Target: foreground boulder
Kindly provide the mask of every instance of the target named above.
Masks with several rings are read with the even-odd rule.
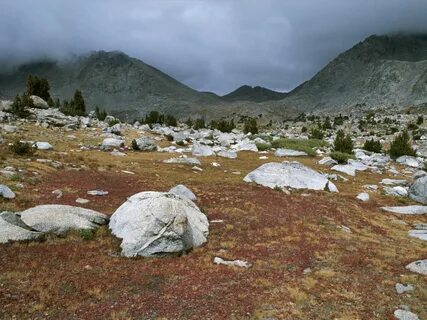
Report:
[[[336,186],[323,175],[305,166],[298,162],[288,162],[286,161],[282,163],[266,163],[248,174],[244,179],[245,182],[254,182],[271,188],[280,187],[288,187],[296,189],[327,190],[332,191],[332,190],[336,191]]]
[[[105,225],[108,221],[108,216],[93,210],[77,207],[65,205],[41,205],[23,211],[20,215],[23,222],[34,230],[41,232],[46,232],[58,234],[62,234],[70,230],[95,229],[101,225]]]
[[[153,192],[142,192],[132,196],[114,212],[110,221],[109,226],[114,235],[122,239],[121,247],[123,255],[128,257],[141,256],[160,256],[170,254],[180,254],[199,246],[207,241],[209,224],[207,218],[192,201],[171,193]]]
[[[409,197],[414,200],[421,203],[426,204],[427,204],[427,176],[425,176],[418,179],[413,183],[409,189]]]

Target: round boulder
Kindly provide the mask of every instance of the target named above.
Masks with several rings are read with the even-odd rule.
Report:
[[[181,254],[201,245],[207,241],[209,224],[207,218],[192,201],[172,193],[152,192],[142,192],[132,196],[114,212],[110,221],[109,226],[115,236],[122,239],[121,247],[123,255],[128,257],[141,256],[160,256],[170,254]]]

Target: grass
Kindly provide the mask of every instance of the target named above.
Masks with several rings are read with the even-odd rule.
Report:
[[[271,144],[267,143],[256,143],[256,144],[258,151],[265,151],[270,150],[271,146]]]
[[[323,140],[313,139],[301,140],[303,139],[288,139],[283,138],[276,140],[272,141],[272,147],[275,148],[283,148],[296,150],[306,152],[308,155],[313,156],[315,155],[315,149],[318,148],[327,146],[327,142]]]
[[[339,163],[342,164],[346,164],[349,159],[353,159],[355,158],[354,155],[337,151],[333,151],[335,152],[330,153],[330,157],[335,160]]]

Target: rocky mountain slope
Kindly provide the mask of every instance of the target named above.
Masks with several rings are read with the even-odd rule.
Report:
[[[297,88],[297,92],[291,92],[290,96],[281,101],[278,107],[289,106],[294,106],[306,111],[310,111],[326,109],[331,110],[342,109],[354,106],[358,104],[365,104],[369,106],[392,106],[401,107],[412,106],[427,102],[427,35],[391,35],[389,36],[372,36],[359,43],[349,50],[341,54],[318,73],[314,77]]]
[[[221,97],[227,101],[244,101],[261,102],[284,99],[287,95],[287,93],[278,92],[262,87],[258,86],[252,87],[247,85],[243,85],[237,89]]]

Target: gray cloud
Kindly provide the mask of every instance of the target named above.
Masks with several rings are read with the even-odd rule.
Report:
[[[1,0],[0,5],[0,60],[17,63],[40,57],[63,57],[71,53],[79,54],[94,50],[119,50],[153,65],[195,89],[225,93],[243,84],[259,85],[282,91],[291,89],[312,76],[336,55],[372,34],[380,34],[400,31],[415,32],[427,32],[427,1],[423,0],[229,0],[190,0],[186,1],[162,0],[143,1],[123,0],[72,0]]]

